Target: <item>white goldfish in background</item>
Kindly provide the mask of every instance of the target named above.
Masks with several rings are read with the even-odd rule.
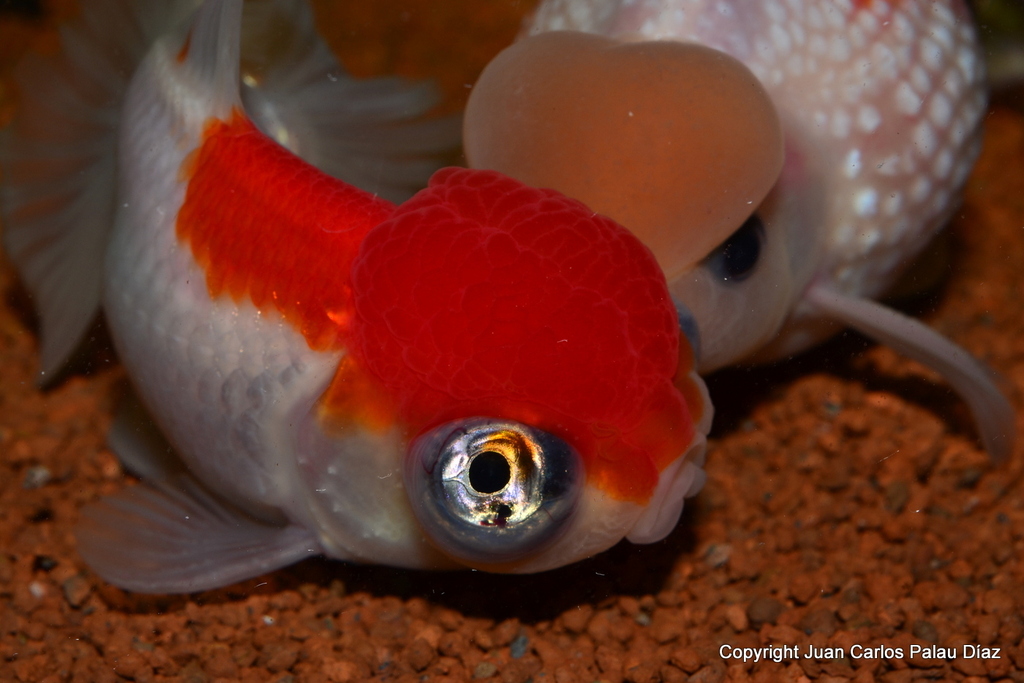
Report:
[[[573,562],[628,538],[642,543],[661,539],[674,527],[686,497],[699,489],[711,409],[661,271],[652,253],[625,228],[554,191],[534,189],[493,171],[445,169],[434,174],[426,188],[399,206],[322,171],[327,168],[361,185],[390,189],[423,174],[415,155],[434,151],[435,132],[408,121],[426,109],[423,92],[392,82],[360,84],[346,80],[316,38],[302,4],[285,0],[253,3],[253,9],[288,18],[298,29],[293,63],[268,64],[260,79],[240,71],[242,0],[206,0],[187,22],[190,7],[168,4],[161,15],[137,11],[143,4],[90,2],[80,28],[64,32],[68,72],[26,71],[25,108],[3,147],[5,241],[41,313],[43,368],[51,373],[65,359],[101,302],[120,357],[139,395],[181,459],[122,419],[111,436],[114,450],[144,481],[85,509],[78,532],[79,550],[96,572],[117,585],[146,592],[195,591],[250,577],[317,553],[341,559],[426,568],[465,567],[529,573]],[[143,56],[139,64],[116,61],[123,54]],[[140,40],[125,48],[125,34]]]
[[[654,250],[684,317],[691,316],[701,373],[738,362],[775,360],[800,352],[846,324],[939,371],[970,405],[984,446],[999,460],[1011,452],[1015,414],[983,365],[935,331],[876,302],[953,213],[980,146],[980,125],[985,106],[984,65],[969,12],[963,1],[905,0],[548,0],[540,5],[522,40],[505,50],[486,68],[470,97],[464,124],[464,145],[471,167],[499,170],[532,185],[558,189],[622,223]]]

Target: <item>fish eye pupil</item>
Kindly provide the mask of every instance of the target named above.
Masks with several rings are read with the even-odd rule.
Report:
[[[710,265],[722,280],[736,282],[746,279],[752,272],[756,266],[760,257],[764,238],[764,226],[757,214],[753,214],[719,247],[709,257]]]
[[[469,467],[469,482],[473,489],[479,493],[490,494],[500,491],[508,485],[511,479],[511,468],[506,458],[500,453],[493,451],[483,451],[474,457]],[[511,510],[505,515],[506,519],[511,514]]]

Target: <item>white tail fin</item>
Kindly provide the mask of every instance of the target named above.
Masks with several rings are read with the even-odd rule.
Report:
[[[841,322],[905,355],[939,372],[966,402],[971,412],[982,443],[993,459],[998,462],[1004,462],[1013,450],[1015,439],[1015,411],[993,379],[994,373],[969,353],[924,324],[874,301],[843,295],[818,285],[808,289],[807,300],[826,316]]]
[[[121,102],[130,76],[156,34],[175,21],[175,5],[151,0],[92,0],[80,21],[61,30],[64,53],[58,60],[31,56],[19,66],[16,76],[22,102],[18,117],[0,141],[0,169],[3,173],[0,200],[4,223],[4,244],[35,301],[42,327],[41,380],[58,368],[74,349],[99,309],[103,256],[114,213],[115,191],[115,147]]]
[[[79,21],[61,30],[63,53],[59,59],[28,58],[17,70],[22,105],[18,117],[0,140],[0,213],[4,222],[4,245],[34,300],[41,322],[41,382],[64,364],[99,311],[103,258],[115,211],[116,143],[122,100],[133,72],[155,39],[182,23],[202,3],[198,0],[89,0]],[[427,120],[421,118],[437,101],[431,86],[386,79],[359,82],[347,76],[315,32],[311,13],[304,0],[258,0],[246,4],[242,59],[248,66],[244,99],[254,121],[271,136],[329,174],[396,201],[419,189],[459,142],[459,122],[454,118]],[[193,35],[189,61],[214,67],[228,50],[213,36]]]

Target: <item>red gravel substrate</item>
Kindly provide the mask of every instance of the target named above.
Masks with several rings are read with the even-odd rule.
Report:
[[[995,468],[978,448],[965,407],[924,368],[851,334],[776,368],[728,371],[709,381],[719,414],[709,451],[709,482],[667,541],[651,546],[621,545],[607,554],[562,570],[526,577],[412,572],[315,560],[223,590],[177,597],[132,595],[103,583],[81,563],[71,531],[83,504],[130,483],[103,442],[124,375],[104,354],[94,354],[92,374],[73,376],[45,394],[34,388],[36,340],[24,298],[6,264],[0,271],[0,504],[0,681],[462,681],[762,681],[1024,681],[1024,497],[1021,444],[1008,464]],[[988,116],[985,152],[951,232],[953,256],[944,285],[914,304],[913,312],[1001,371],[1014,404],[1021,405],[1024,377],[1024,116],[1001,108]],[[365,5],[320,3],[324,21],[357,23],[353,31],[337,31],[336,48],[368,74],[388,69],[440,77],[451,100],[493,52],[511,37],[525,5],[405,0],[373,14]],[[720,656],[722,647],[799,646],[799,658],[745,664]],[[40,32],[2,21],[0,38],[27,43]],[[956,658],[932,657],[910,655],[911,644],[956,648]],[[11,103],[6,61],[0,69],[0,124]],[[856,647],[901,649],[887,657],[855,657]],[[998,656],[966,658],[965,646],[999,648]],[[817,658],[803,657],[810,648],[838,648]]]

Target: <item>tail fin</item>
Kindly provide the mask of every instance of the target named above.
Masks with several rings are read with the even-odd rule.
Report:
[[[839,294],[817,284],[807,291],[807,300],[825,315],[844,324],[937,371],[960,394],[970,409],[983,446],[997,463],[1005,461],[1013,451],[1016,435],[1016,417],[1013,407],[997,385],[992,371],[965,350],[924,324],[874,301]]]
[[[115,211],[116,143],[122,100],[132,74],[154,40],[185,20],[201,4],[200,0],[88,0],[79,21],[61,30],[63,53],[57,60],[33,56],[21,63],[16,76],[21,94],[21,109],[14,123],[0,138],[0,215],[4,223],[4,245],[34,300],[41,322],[41,383],[53,375],[68,358],[96,316],[100,302],[103,258]],[[246,4],[243,47],[245,103],[253,120],[275,139],[326,172],[389,199],[401,200],[421,187],[459,143],[459,121],[453,117],[431,121],[420,119],[438,99],[431,86],[386,79],[359,82],[346,75],[316,33],[306,0],[259,0]]]
[[[172,23],[183,5],[145,0],[91,0],[80,21],[61,30],[64,53],[58,60],[32,55],[20,65],[15,75],[22,99],[19,115],[0,141],[0,208],[4,222],[4,245],[32,295],[42,322],[41,381],[45,381],[72,352],[99,309],[103,256],[114,215],[115,189],[115,146],[121,101],[132,73],[154,37]]]

